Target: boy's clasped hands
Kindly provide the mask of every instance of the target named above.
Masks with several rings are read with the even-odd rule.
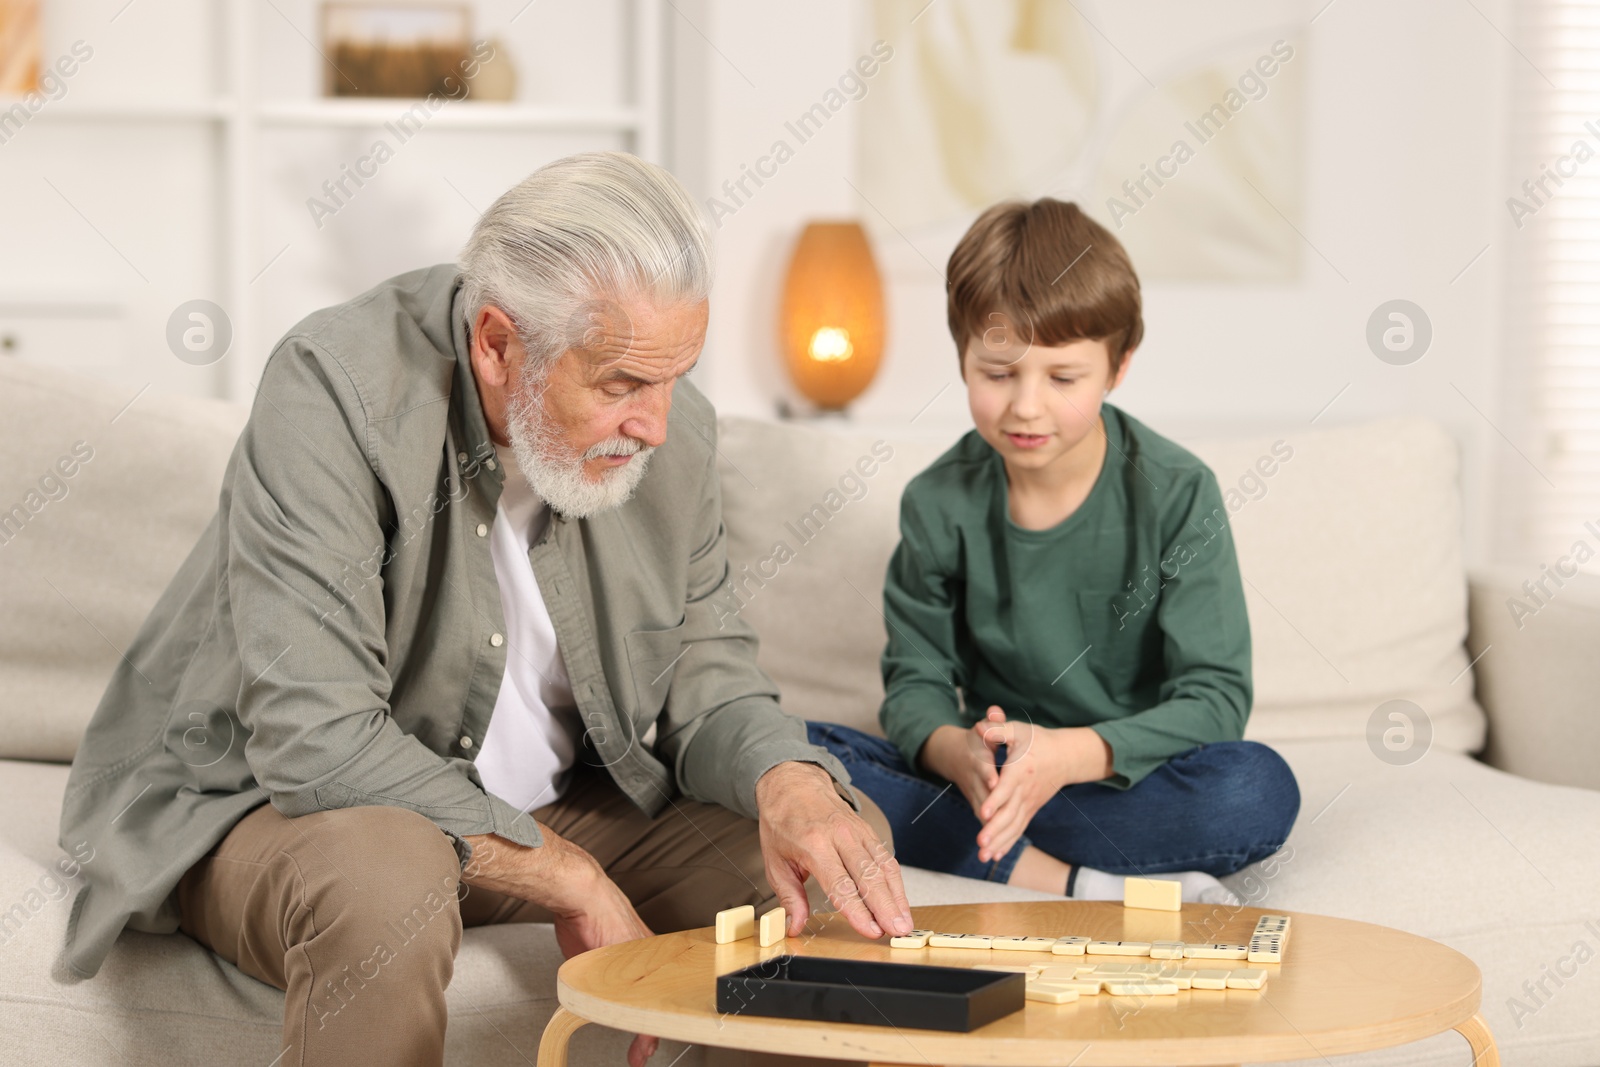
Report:
[[[964,795],[983,826],[977,837],[979,861],[988,863],[1002,857],[1016,844],[1037,812],[1064,786],[1104,779],[1112,774],[1112,754],[1109,744],[1093,729],[1086,727],[1051,728],[1008,719],[1000,705],[990,705],[984,717],[969,728],[942,725],[930,735],[920,754],[924,769],[953,783]],[[1004,764],[996,765],[1000,747],[1005,746]]]

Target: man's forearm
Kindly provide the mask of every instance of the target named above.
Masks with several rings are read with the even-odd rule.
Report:
[[[769,769],[757,780],[756,791],[758,810],[776,796],[782,795],[786,789],[802,785],[808,785],[833,790],[833,778],[827,771],[818,764],[796,761],[786,761]]]
[[[462,836],[472,847],[472,854],[462,872],[462,883],[489,890],[538,903],[558,915],[581,912],[597,885],[605,876],[598,864],[587,852],[540,823],[543,845],[528,847],[493,833]]]

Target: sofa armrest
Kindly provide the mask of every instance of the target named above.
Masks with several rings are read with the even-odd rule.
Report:
[[[1600,612],[1600,576],[1582,573],[1570,578],[1547,577],[1544,590],[1524,588],[1530,576],[1551,575],[1531,568],[1492,567],[1473,570],[1469,577],[1469,653],[1475,660],[1476,696],[1489,717],[1488,742],[1484,760],[1497,768],[1539,781],[1600,789]]]

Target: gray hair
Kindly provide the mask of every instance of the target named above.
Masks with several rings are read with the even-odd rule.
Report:
[[[709,295],[713,271],[711,229],[703,213],[678,180],[665,169],[624,152],[593,152],[569,156],[544,165],[498,198],[479,220],[457,263],[463,275],[463,306],[469,330],[484,305],[497,306],[511,318],[530,357],[527,369],[537,380],[558,354],[583,344],[586,335],[616,310],[615,301],[643,297],[665,304],[699,301]]]

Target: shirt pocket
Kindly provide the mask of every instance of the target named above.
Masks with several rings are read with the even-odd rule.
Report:
[[[1076,593],[1084,637],[1089,647],[1083,660],[1110,696],[1123,697],[1138,687],[1146,665],[1159,663],[1159,655],[1151,656],[1159,641],[1159,629],[1156,624],[1157,600],[1143,601],[1125,588],[1117,590],[1081,590]]]
[[[682,618],[675,626],[658,630],[636,630],[625,635],[624,642],[627,654],[634,698],[634,720],[641,730],[647,728],[660,714],[669,691],[676,666],[685,653],[684,638],[686,619]]]

